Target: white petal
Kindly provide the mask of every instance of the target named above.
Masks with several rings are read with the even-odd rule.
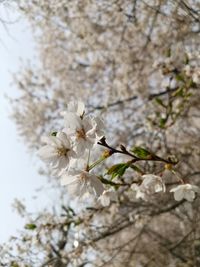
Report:
[[[93,128],[93,126],[91,118],[89,116],[85,116],[87,117],[84,117],[82,121],[82,125],[83,125],[86,132],[87,132]]]
[[[104,187],[102,183],[96,176],[90,175],[90,183],[91,187],[93,187],[97,196],[99,196],[103,193],[104,189]]]
[[[70,112],[66,112],[65,117],[65,124],[67,129],[71,129],[72,131],[76,131],[77,129],[81,129],[82,127],[82,125],[80,117],[79,117],[74,113]]]
[[[200,193],[200,188],[198,186],[192,185],[192,190],[197,193]]]
[[[85,146],[87,149],[91,149],[94,145],[96,140],[91,138],[87,138],[85,142]]]
[[[57,157],[55,157],[50,160],[49,161],[50,166],[55,169],[57,169],[59,165],[59,158]]]
[[[68,174],[72,176],[80,176],[81,175],[81,171],[77,169],[70,166],[69,171],[68,169]]]
[[[67,157],[63,156],[59,158],[59,166],[58,166],[60,169],[65,168],[69,165],[69,158]]]
[[[70,148],[70,142],[67,136],[64,132],[58,132],[56,137],[59,138],[64,146],[64,147],[69,148]]]
[[[78,102],[74,101],[70,101],[72,102],[69,102],[68,107],[68,111],[76,113],[78,116],[82,116],[83,115],[85,110],[85,106],[83,102],[81,101],[76,101]]]
[[[182,189],[181,189],[174,191],[174,199],[177,201],[181,201],[184,197],[184,193]]]
[[[105,132],[104,128],[105,130],[105,126],[103,121],[100,117],[96,117],[92,120],[94,120],[96,132],[97,136],[99,137],[104,135]]]
[[[85,110],[85,105],[82,101],[78,101],[77,106],[77,115],[82,116],[84,114]]]
[[[57,141],[55,136],[43,136],[41,139],[41,141],[47,144],[48,145],[55,147],[59,146],[58,145]]]
[[[51,147],[53,146],[46,145],[39,149],[38,154],[41,159],[45,160],[49,160],[54,158],[57,157],[57,153],[55,149],[56,148]]]
[[[77,179],[74,183],[72,183],[67,186],[67,190],[68,190],[70,194],[76,197],[80,197],[83,196],[86,191],[85,184],[83,183],[81,183],[81,181]]]
[[[163,187],[162,184],[157,184],[159,183],[155,184],[155,192],[157,193],[163,191]]]
[[[186,192],[185,190],[184,197],[187,201],[192,202],[194,200],[195,196],[195,192],[190,190],[187,190]]]
[[[87,154],[83,154],[83,158],[79,158],[78,160],[76,159],[71,159],[70,162],[70,166],[69,170],[70,174],[75,175],[76,175],[80,174],[82,170],[86,169],[88,161],[87,162],[88,156],[88,152]]]
[[[74,147],[76,154],[77,152],[78,157],[81,157],[83,154],[84,156],[85,150],[87,147],[87,142],[83,139],[82,138],[77,140],[76,141]]]
[[[61,183],[62,186],[73,184],[75,184],[79,181],[78,180],[77,176],[67,175],[69,174],[64,174],[63,176],[62,174],[61,181],[60,179]]]

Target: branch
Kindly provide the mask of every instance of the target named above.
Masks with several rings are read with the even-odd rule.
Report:
[[[126,148],[122,145],[120,146],[121,150],[117,149],[114,148],[107,144],[106,139],[105,137],[102,137],[98,143],[96,143],[108,149],[109,149],[110,155],[118,153],[119,154],[123,154],[131,157],[132,158],[133,158],[130,163],[134,163],[140,161],[150,161],[163,162],[167,164],[177,165],[178,161],[173,161],[170,159],[164,159],[158,156],[153,153],[149,153],[151,154],[147,157],[143,158],[142,157],[140,158],[126,150]]]
[[[128,98],[126,98],[122,100],[118,100],[114,102],[110,103],[106,105],[102,105],[94,106],[90,105],[89,104],[88,109],[90,109],[88,113],[91,113],[96,110],[101,110],[109,108],[114,106],[121,105],[127,102],[132,102],[130,101],[137,100],[139,97],[136,95]],[[179,87],[174,88],[169,90],[169,89],[162,91],[158,93],[152,94],[148,94],[150,95],[146,98],[150,101],[157,97],[165,95],[171,93],[175,92],[178,88]]]

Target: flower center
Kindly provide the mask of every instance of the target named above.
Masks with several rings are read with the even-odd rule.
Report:
[[[58,148],[57,151],[58,156],[61,156],[59,157],[63,156],[67,156],[67,153],[71,150],[64,147],[60,147],[62,148]]]
[[[84,182],[86,182],[88,179],[87,175],[83,172],[80,174],[80,179]]]
[[[76,135],[78,139],[83,138],[81,139],[86,139],[85,131],[82,127],[82,129],[80,129],[76,131]]]

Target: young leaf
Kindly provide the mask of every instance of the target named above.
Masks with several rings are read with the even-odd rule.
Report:
[[[133,147],[135,148],[131,149],[131,152],[134,152],[132,153],[138,157],[138,158],[143,159],[150,159],[152,157],[152,153],[145,149],[141,147]]]
[[[113,165],[109,170],[108,168],[107,174],[112,176],[111,179],[116,178],[114,177],[119,177],[123,176],[127,168],[129,168],[130,164],[128,163],[120,163],[115,165]]]

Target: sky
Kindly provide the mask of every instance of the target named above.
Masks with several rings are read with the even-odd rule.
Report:
[[[0,243],[6,241],[10,235],[15,235],[17,230],[23,227],[24,222],[15,211],[14,213],[11,205],[16,197],[21,200],[33,211],[36,211],[39,207],[41,201],[36,201],[32,199],[35,194],[35,190],[46,184],[45,178],[37,173],[37,160],[35,156],[28,154],[27,148],[18,134],[14,122],[9,118],[12,111],[12,107],[4,95],[13,96],[17,96],[17,91],[13,83],[12,74],[16,72],[20,69],[21,63],[20,57],[24,62],[28,59],[32,61],[37,61],[35,49],[35,43],[28,24],[24,19],[20,19],[16,11],[11,11],[10,18],[14,23],[7,25],[8,32],[2,24],[0,24],[0,109],[0,146],[1,150],[0,157],[0,164],[1,168],[0,173],[0,213],[1,217],[0,224]],[[0,17],[6,16],[5,11],[0,6]],[[43,203],[48,202],[49,195],[45,195]]]

